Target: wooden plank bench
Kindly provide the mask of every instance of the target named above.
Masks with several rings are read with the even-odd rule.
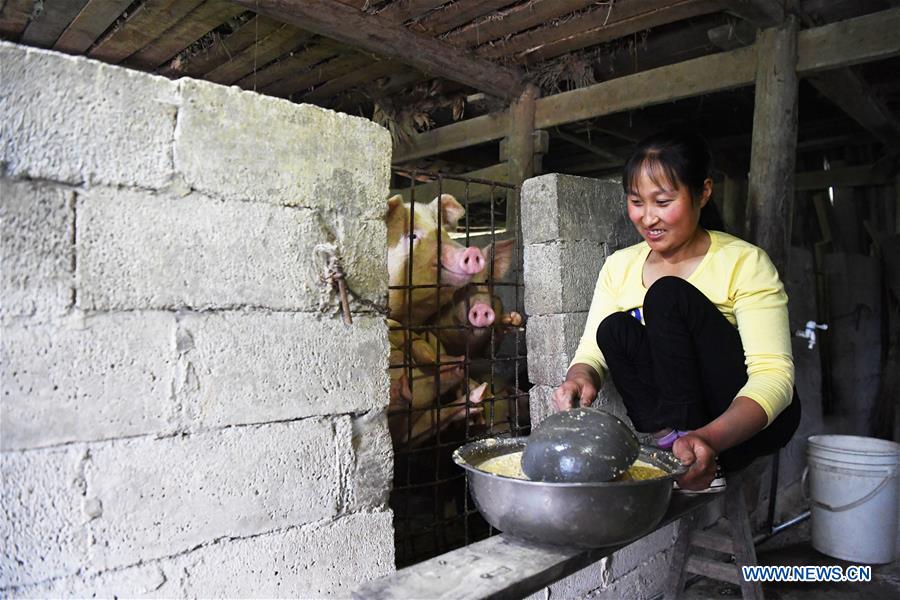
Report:
[[[610,555],[628,544],[624,544],[588,550],[537,544],[500,534],[400,570],[390,575],[367,583],[354,592],[353,598],[377,600],[420,598],[443,599],[492,599],[525,597]],[[722,494],[676,495],[672,497],[668,510],[657,528],[661,528],[689,514],[720,497]]]

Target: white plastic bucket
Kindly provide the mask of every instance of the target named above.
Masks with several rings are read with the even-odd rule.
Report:
[[[900,477],[897,472],[900,461],[900,443],[866,437],[845,435],[816,435],[808,438],[807,456],[808,464],[803,474],[803,489],[810,503],[811,516],[812,546],[824,554],[856,563],[879,564],[892,562],[897,553],[900,512]]]

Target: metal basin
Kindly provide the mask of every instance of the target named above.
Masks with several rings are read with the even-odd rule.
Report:
[[[642,446],[638,459],[664,470],[669,475],[652,480],[591,483],[554,483],[514,479],[481,471],[474,466],[490,458],[523,450],[527,437],[480,440],[464,445],[453,454],[454,461],[467,471],[471,495],[480,513],[491,525],[504,533],[535,542],[590,548],[627,543],[647,534],[660,522],[668,507],[672,492],[672,481],[687,469],[670,453],[648,446]]]

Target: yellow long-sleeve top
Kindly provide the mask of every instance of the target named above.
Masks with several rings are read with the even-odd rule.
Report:
[[[743,346],[749,381],[735,395],[749,397],[758,403],[767,414],[767,427],[780,412],[790,404],[793,392],[794,369],[788,320],[787,297],[774,265],[762,249],[725,233],[710,230],[711,246],[687,281],[700,290],[738,330]],[[603,319],[614,312],[642,308],[646,291],[642,278],[643,266],[651,249],[646,241],[616,252],[606,260],[599,274],[584,333],[571,364],[584,363],[594,368],[602,379],[606,377],[607,364],[596,342],[596,331]],[[715,347],[699,351],[716,352]]]

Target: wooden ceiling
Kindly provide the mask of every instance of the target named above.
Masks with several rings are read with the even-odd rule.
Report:
[[[897,0],[469,0],[68,0],[64,2],[0,0],[0,38],[57,50],[174,78],[188,76],[366,116],[391,126],[399,143],[423,130],[503,109],[528,81],[537,83],[545,97],[658,67],[753,44],[757,29],[784,18],[784,7],[799,16],[802,27],[811,27],[888,9],[898,4]],[[549,165],[589,174],[615,163],[620,150],[649,129],[673,120],[694,124],[712,136],[733,142],[739,153],[752,125],[752,89],[683,100],[641,111],[640,119],[629,113],[588,120],[553,129]],[[897,139],[900,111],[899,63],[895,57],[814,81],[802,93],[801,144],[827,139],[888,144]],[[433,166],[459,171],[497,162],[495,146],[430,159]],[[859,95],[868,97],[875,107],[859,108]],[[853,87],[850,99],[834,91]]]

